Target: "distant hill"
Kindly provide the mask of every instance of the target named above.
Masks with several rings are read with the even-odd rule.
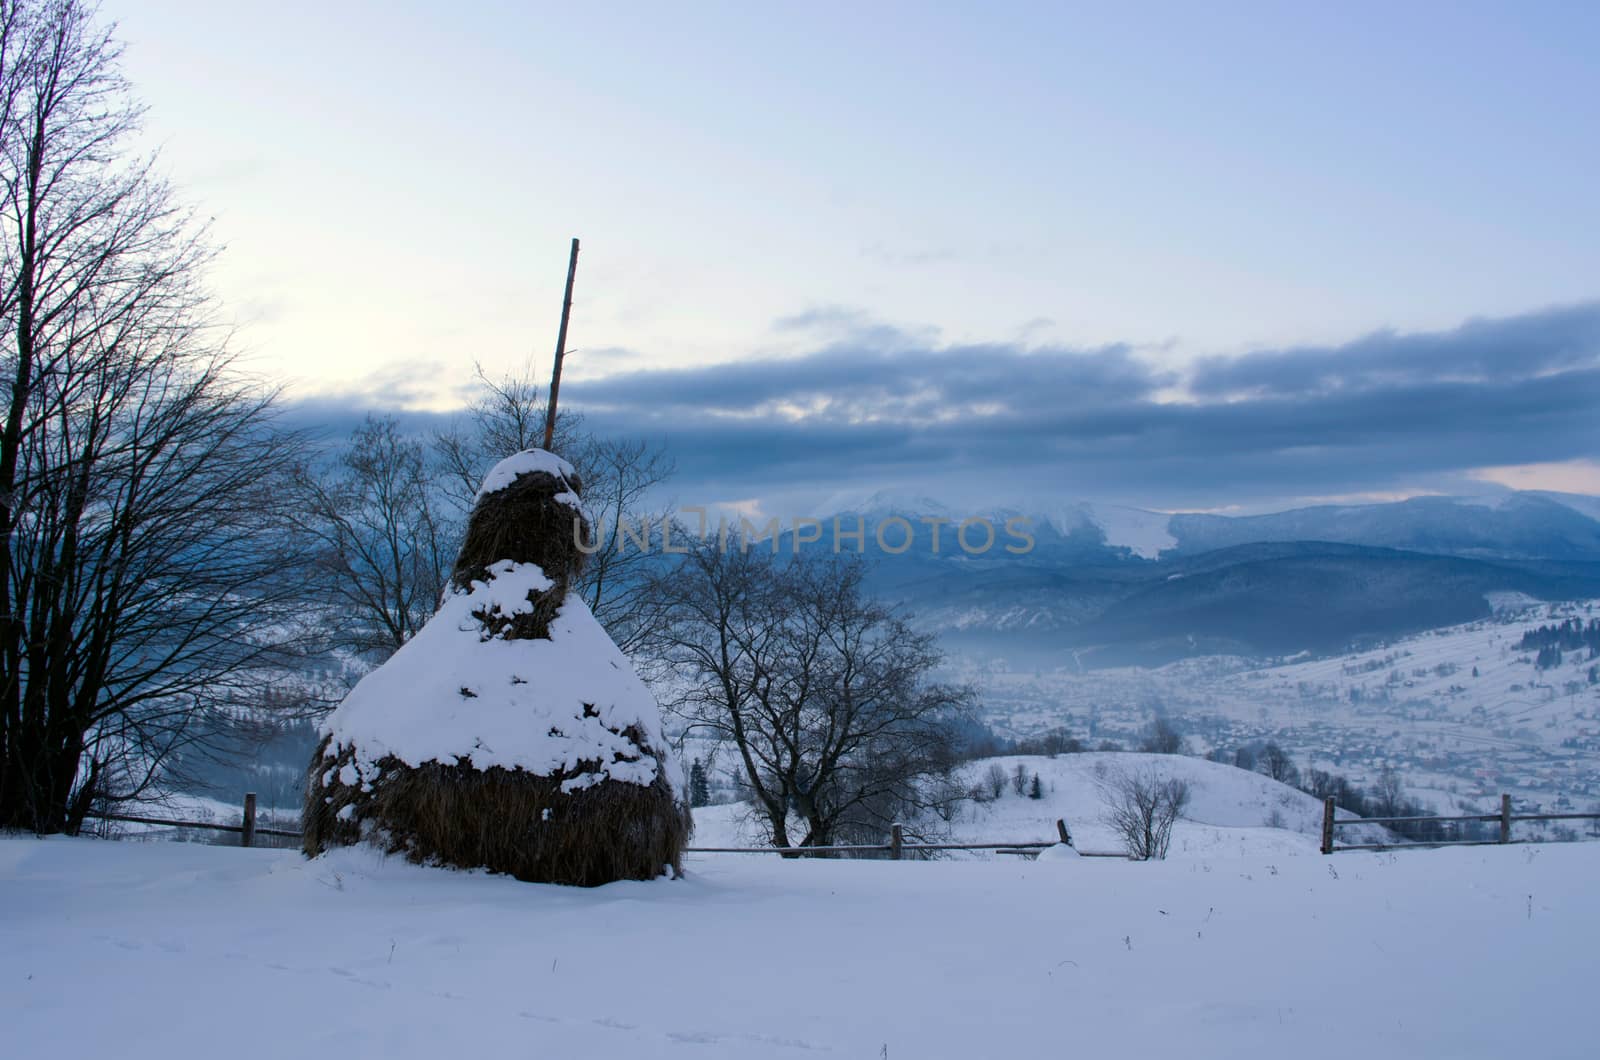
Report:
[[[1600,521],[1573,506],[1584,498],[1559,499],[1559,494],[1515,493],[1491,500],[1423,496],[1389,504],[1313,507],[1265,515],[1232,517],[1208,514],[1181,514],[1172,516],[1167,526],[1179,552],[1194,553],[1248,543],[1318,540],[1480,558],[1557,559],[1600,559]]]

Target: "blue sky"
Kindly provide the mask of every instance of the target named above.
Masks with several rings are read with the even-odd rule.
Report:
[[[890,486],[983,482],[987,463],[1011,453],[1023,488],[1169,506],[1215,507],[1244,500],[1466,488],[1484,480],[1600,490],[1600,442],[1565,410],[1599,369],[1590,308],[1600,295],[1600,199],[1591,189],[1600,164],[1600,8],[1590,4],[810,5],[214,4],[108,0],[167,167],[228,247],[216,280],[254,364],[321,408],[383,404],[438,411],[455,405],[476,361],[495,371],[549,358],[569,237],[584,239],[566,397],[600,421],[671,440],[688,490],[725,500],[822,490],[838,475]],[[1426,393],[1435,413],[1384,427],[1399,386],[1464,387]],[[997,367],[978,403],[956,391],[975,349]],[[970,417],[1022,449],[975,449],[954,425]],[[1180,422],[1219,442],[1204,474],[1192,467]],[[1301,431],[1264,432],[1261,409],[1299,402]],[[1119,434],[1088,412],[1135,407],[1158,415]],[[706,394],[654,405],[645,389],[670,383]],[[783,454],[761,435],[730,429],[741,419],[783,429]],[[1549,405],[1500,415],[1510,394]],[[859,400],[863,365],[885,404]],[[1454,357],[1486,343],[1472,373]],[[1053,417],[1039,416],[1039,394],[1060,401]],[[1553,326],[1568,352],[1548,361]]]

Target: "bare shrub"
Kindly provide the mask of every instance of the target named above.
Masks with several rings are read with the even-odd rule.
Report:
[[[1106,811],[1103,819],[1120,837],[1130,858],[1138,860],[1163,859],[1168,851],[1173,825],[1181,817],[1190,797],[1190,786],[1187,781],[1165,777],[1155,766],[1108,770],[1098,785]]]

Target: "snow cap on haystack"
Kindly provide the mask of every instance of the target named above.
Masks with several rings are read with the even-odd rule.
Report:
[[[537,448],[511,456],[491,470],[479,491],[443,603],[423,629],[355,687],[327,721],[311,766],[303,818],[306,854],[316,856],[331,846],[367,841],[422,862],[499,871],[531,881],[594,885],[621,879],[648,879],[677,868],[689,826],[652,695],[573,589],[585,557],[576,540],[590,536],[579,479],[569,463]]]

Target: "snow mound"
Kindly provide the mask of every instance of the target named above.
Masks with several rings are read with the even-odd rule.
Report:
[[[553,585],[538,565],[503,561],[490,567],[491,578],[448,593],[437,615],[383,665],[363,678],[323,725],[323,734],[332,737],[330,756],[342,746],[356,749],[354,768],[362,777],[377,773],[377,762],[391,755],[410,765],[467,762],[481,770],[499,766],[547,776],[561,771],[577,774],[562,785],[571,792],[610,779],[649,786],[658,774],[657,762],[624,733],[631,728],[643,734],[648,748],[665,748],[655,699],[578,595],[568,594],[550,625],[550,639],[507,639],[486,634],[479,616],[506,616],[531,610],[530,596]]]
[[[1058,843],[1041,851],[1036,860],[1042,862],[1065,861],[1077,861],[1080,857],[1079,852],[1073,847],[1064,843]]]

